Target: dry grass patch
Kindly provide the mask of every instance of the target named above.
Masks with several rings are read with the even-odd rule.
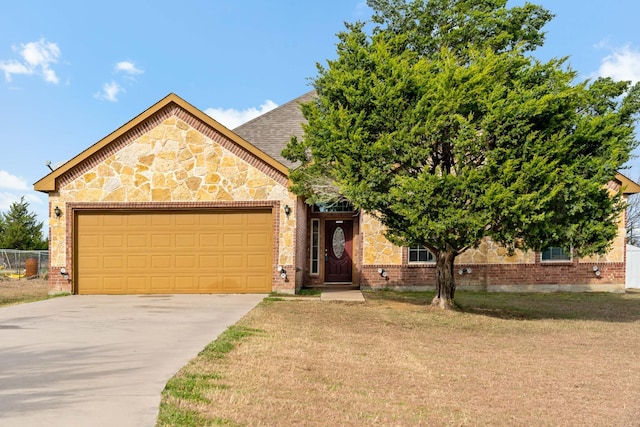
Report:
[[[9,305],[19,303],[36,301],[48,298],[48,289],[46,280],[38,279],[29,280],[25,279],[0,279],[0,306]]]
[[[196,398],[165,391],[158,425],[274,425],[283,426],[368,425],[553,426],[568,425],[615,426],[636,425],[640,416],[640,372],[635,365],[640,354],[640,294],[507,294],[461,293],[456,297],[462,311],[444,312],[427,306],[433,294],[380,292],[366,294],[367,304],[308,301],[267,301],[256,308],[235,326],[246,334],[234,337],[227,353],[203,354],[178,373],[174,379],[200,376],[201,385]],[[180,413],[181,419],[166,416]]]

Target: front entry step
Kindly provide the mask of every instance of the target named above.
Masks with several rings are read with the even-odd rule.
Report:
[[[329,290],[359,290],[361,286],[348,283],[344,284],[324,283],[326,284],[318,285],[304,286],[303,289],[311,289],[324,290],[322,291]]]

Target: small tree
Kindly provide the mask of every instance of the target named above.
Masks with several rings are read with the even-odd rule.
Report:
[[[43,237],[42,231],[43,223],[37,221],[37,217],[35,213],[29,212],[29,205],[22,196],[19,202],[12,203],[7,213],[0,214],[0,247],[7,249],[30,250],[40,250],[48,248],[48,242]]]
[[[564,59],[541,63],[528,52],[543,43],[542,27],[552,15],[541,7],[529,4],[507,10],[505,0],[412,0],[369,0],[377,27],[368,35],[364,23],[350,24],[339,36],[336,59],[327,62],[313,82],[319,97],[302,108],[307,120],[303,140],[292,139],[282,155],[302,164],[291,172],[292,190],[314,202],[322,195],[338,194],[377,217],[386,227],[388,240],[403,246],[423,245],[436,256],[436,294],[433,303],[445,309],[453,306],[455,287],[453,268],[455,257],[489,237],[511,250],[537,250],[556,245],[580,255],[606,252],[617,232],[617,220],[624,207],[621,194],[610,194],[606,186],[637,144],[633,135],[634,116],[640,108],[640,87],[605,79],[573,84],[576,74],[564,67]],[[336,191],[325,191],[327,182],[331,182]]]

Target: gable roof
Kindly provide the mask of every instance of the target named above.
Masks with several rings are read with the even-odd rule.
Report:
[[[37,191],[48,192],[57,191],[57,180],[65,174],[107,148],[112,143],[140,126],[145,126],[145,122],[165,108],[173,106],[180,108],[204,124],[224,136],[264,162],[284,176],[288,176],[288,167],[272,157],[224,126],[208,115],[173,93],[171,93],[113,132],[80,153],[35,183],[33,188]]]
[[[616,178],[620,183],[622,190],[623,195],[630,195],[640,193],[640,186],[639,184],[620,173],[616,173]]]
[[[297,166],[280,155],[282,151],[290,140],[292,136],[302,137],[303,133],[302,124],[306,122],[301,109],[301,104],[308,102],[316,97],[316,92],[313,90],[305,94],[249,121],[233,129],[233,131],[251,143],[270,156],[289,168]]]

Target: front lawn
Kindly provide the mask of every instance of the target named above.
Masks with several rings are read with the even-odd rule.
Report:
[[[266,425],[289,426],[439,425],[481,426],[636,425],[640,417],[640,348],[640,294],[532,294],[460,293],[455,297],[462,310],[448,313],[427,306],[433,293],[366,292],[366,304],[296,300],[266,300],[186,366],[169,383],[163,395],[158,425]]]

